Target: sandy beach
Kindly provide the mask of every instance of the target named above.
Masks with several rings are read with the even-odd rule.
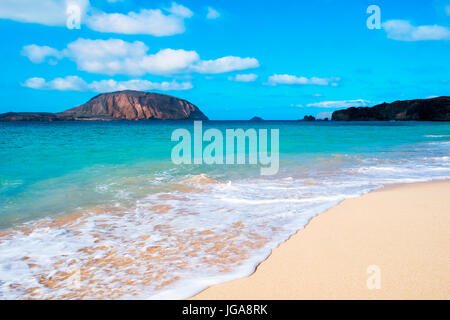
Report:
[[[312,219],[307,226],[273,251],[267,260],[261,263],[251,276],[211,287],[196,295],[193,299],[450,299],[450,181],[409,184],[384,188],[359,197],[346,200],[337,206]]]

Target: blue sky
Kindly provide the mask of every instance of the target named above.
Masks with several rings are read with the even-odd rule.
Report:
[[[78,0],[0,0],[0,32],[2,37],[0,86],[2,98],[0,112],[17,111],[37,111],[58,112],[81,104],[101,92],[130,88],[169,94],[186,99],[200,107],[212,119],[247,119],[257,115],[267,119],[299,119],[308,114],[323,116],[336,109],[351,106],[371,105],[402,99],[425,98],[450,94],[450,0],[381,1],[375,0],[262,1],[246,0],[208,1]],[[381,29],[368,29],[366,22],[370,15],[365,12],[371,4],[380,7]],[[80,13],[80,29],[66,27],[77,25],[77,7]]]

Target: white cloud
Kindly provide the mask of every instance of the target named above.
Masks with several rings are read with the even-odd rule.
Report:
[[[390,20],[383,23],[383,27],[387,33],[388,38],[395,40],[404,41],[413,41],[436,40],[450,40],[450,30],[445,27],[437,25],[419,26],[413,26],[409,21],[403,20]]]
[[[338,81],[341,79],[337,78],[325,78],[313,77],[309,78],[305,77],[298,77],[293,75],[283,74],[277,74],[270,76],[268,82],[272,85],[282,84],[291,85],[331,85],[336,86]]]
[[[76,63],[79,70],[95,73],[113,75],[117,74],[138,75],[151,74],[164,75],[193,72],[213,74],[254,68],[259,66],[258,60],[254,58],[225,57],[214,60],[202,61],[196,51],[163,49],[153,54],[147,54],[148,48],[142,41],[128,42],[119,39],[99,40],[93,40],[80,38],[68,44],[66,48],[60,51],[50,47],[33,45],[25,46],[22,51],[33,63],[43,63],[46,57],[54,57],[58,59],[65,57],[71,59]]]
[[[248,69],[253,68],[259,67],[259,63],[257,59],[253,58],[243,58],[231,56],[227,56],[214,60],[205,60],[199,61],[194,65],[192,66],[192,70],[199,73],[215,74]]]
[[[23,86],[35,89],[47,89],[65,91],[83,91],[87,89],[87,84],[84,80],[77,76],[68,76],[64,78],[57,78],[53,80],[48,82],[43,78],[39,78],[37,77],[26,80]]]
[[[65,51],[66,55],[77,63],[78,68],[84,71],[111,75],[118,74],[141,75],[148,73],[153,74],[169,74],[178,73],[188,68],[191,64],[199,59],[198,54],[194,51],[164,49],[154,54],[147,54],[148,48],[143,42],[137,41],[131,43],[118,39],[100,40],[78,39],[68,45]]]
[[[38,46],[34,44],[30,45],[28,45],[23,47],[21,54],[29,58],[29,60],[33,62],[34,63],[41,63],[45,61],[47,57],[53,57],[59,59],[62,57],[62,53],[55,49],[47,46]]]
[[[89,6],[89,0],[38,0],[40,1],[32,0],[2,0],[0,3],[0,19],[8,19],[21,22],[30,23],[37,23],[50,26],[65,26],[67,18],[66,10],[68,5],[78,5],[82,14],[84,13]]]
[[[92,15],[87,20],[88,27],[95,31],[111,33],[130,34],[148,34],[156,36],[168,36],[183,33],[185,30],[184,22],[182,17],[174,15],[166,15],[159,9],[150,10],[142,9],[139,13],[131,12],[127,14],[115,13],[108,14],[103,12]]]
[[[185,7],[182,5],[175,3],[177,2],[172,2],[171,8],[165,9],[169,12],[177,16],[179,16],[185,18],[190,18],[193,16],[193,12],[189,9]]]
[[[46,82],[44,78],[34,77],[35,78],[30,78],[25,81],[26,82],[22,84],[23,86],[35,89],[39,89],[44,87],[46,84]]]
[[[180,73],[184,71],[193,63],[199,59],[198,54],[194,51],[186,51],[181,49],[177,50],[169,49],[164,49],[153,55],[147,55],[141,60],[139,64],[147,73],[156,74],[167,74]]]
[[[207,16],[206,14],[207,19],[216,19],[220,17],[220,13],[218,11],[211,7],[208,7],[207,10]]]
[[[116,81],[112,79],[97,81],[95,81],[88,83],[78,76],[68,76],[63,78],[57,78],[47,82],[44,78],[39,78],[37,77],[28,79],[22,85],[29,88],[47,90],[72,91],[83,91],[106,92],[126,90],[158,90],[162,91],[177,90],[187,90],[193,88],[192,82],[182,82],[180,83],[174,80],[170,82],[151,82],[147,80],[136,79],[125,81]]]
[[[366,100],[361,99],[357,99],[355,100],[351,100],[331,101],[326,101],[314,103],[311,103],[307,104],[307,107],[329,108],[341,108],[356,107],[367,106],[372,103],[371,102]]]
[[[166,10],[168,14],[163,13],[161,9],[142,9],[138,12],[130,12],[126,14],[120,13],[106,13],[91,6],[89,0],[2,0],[0,3],[0,19],[8,19],[21,22],[30,23],[37,23],[50,26],[66,26],[69,15],[67,8],[72,5],[76,5],[80,8],[81,18],[81,23],[98,32],[128,34],[148,34],[156,36],[168,36],[183,33],[185,30],[184,19],[192,17],[193,14],[191,10],[183,6],[173,2],[171,7]]]
[[[251,82],[255,81],[258,77],[258,75],[252,73],[250,74],[236,74],[238,75],[228,77],[228,79],[232,81],[243,82]]]
[[[183,82],[179,83],[174,80],[170,82],[165,81],[160,83],[151,82],[146,80],[141,80],[117,81],[110,79],[112,80],[107,80],[95,81],[89,85],[90,91],[102,92],[106,92],[126,90],[126,89],[143,91],[148,90],[158,90],[162,91],[179,90],[188,90],[193,88],[192,82]]]

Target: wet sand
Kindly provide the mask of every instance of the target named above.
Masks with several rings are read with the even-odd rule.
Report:
[[[211,287],[196,295],[193,299],[450,299],[450,181],[409,184],[384,188],[356,198],[346,200],[337,206],[312,219],[307,226],[273,251],[267,260],[261,263],[251,276]]]

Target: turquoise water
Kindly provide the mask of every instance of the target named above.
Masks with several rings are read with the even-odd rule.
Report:
[[[180,127],[192,130],[193,122],[149,122],[0,123],[0,232],[7,232],[0,240],[0,298],[29,297],[32,286],[37,297],[60,297],[66,293],[76,298],[121,297],[167,298],[187,297],[211,284],[249,274],[257,264],[269,254],[270,250],[306,224],[310,218],[343,200],[391,183],[422,181],[450,178],[450,123],[394,122],[343,123],[335,122],[266,122],[212,121],[203,123],[203,129],[252,128],[280,129],[280,170],[275,176],[261,176],[258,165],[175,165],[170,161],[171,149],[177,143],[170,140],[172,131]],[[55,276],[55,261],[63,260],[59,272],[66,270],[73,259],[81,270],[93,260],[110,256],[112,251],[134,261],[124,268],[113,264],[96,266],[92,278],[113,277],[121,280],[91,284],[81,276],[82,289],[68,286],[50,287],[41,279]],[[139,244],[146,248],[166,248],[163,255],[172,259],[155,261],[150,273],[147,261],[132,250]],[[50,224],[73,213],[81,216],[79,224]],[[85,249],[100,243],[107,247],[90,254]],[[237,236],[225,242],[219,239],[231,232]],[[142,274],[151,273],[152,281],[142,282]],[[179,242],[191,243],[188,248],[179,249]],[[123,279],[139,281],[133,285],[124,284]],[[211,249],[212,243],[219,244],[220,249]],[[22,284],[13,290],[10,284]],[[188,260],[186,251],[193,252]]]

